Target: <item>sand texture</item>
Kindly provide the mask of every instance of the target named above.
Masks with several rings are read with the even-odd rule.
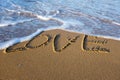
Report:
[[[3,50],[0,50],[0,80],[120,80],[120,41],[103,38],[80,34],[66,31],[55,29],[57,30],[51,30],[43,32],[35,37],[29,41],[24,42],[15,44]]]

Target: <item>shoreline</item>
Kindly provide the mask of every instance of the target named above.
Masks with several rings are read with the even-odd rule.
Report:
[[[43,32],[57,30],[61,30],[72,33],[80,34],[84,35],[88,35],[89,34],[85,34],[83,33],[82,33],[69,30],[59,29],[55,29],[49,30],[49,29],[45,31],[43,30],[38,30],[30,35],[24,37],[18,38],[13,39],[5,42],[0,43],[1,44],[0,49],[1,50],[2,50],[13,45],[17,43],[28,41],[35,37],[35,36],[39,35]],[[120,41],[120,39],[118,38],[108,36],[94,35],[90,34],[89,35],[89,36],[92,36],[101,38],[110,39],[111,40]]]

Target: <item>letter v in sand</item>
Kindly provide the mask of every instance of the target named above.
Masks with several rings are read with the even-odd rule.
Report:
[[[80,36],[76,36],[73,38],[64,38],[66,39],[62,38],[60,37],[62,37],[61,34],[57,34],[57,36],[56,34],[53,40],[53,50],[56,52],[60,52],[70,46],[71,44],[76,42],[76,41],[79,37]],[[62,43],[61,44],[61,42],[62,42]]]

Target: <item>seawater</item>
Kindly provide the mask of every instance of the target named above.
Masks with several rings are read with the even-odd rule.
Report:
[[[22,42],[30,39],[41,32],[42,31],[44,31],[54,29],[62,29],[75,32],[87,34],[91,35],[100,36],[113,39],[120,40],[120,4],[120,0],[0,0],[0,49],[6,48],[7,47],[13,44],[18,42]]]

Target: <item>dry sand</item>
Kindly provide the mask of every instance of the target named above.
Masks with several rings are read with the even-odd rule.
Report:
[[[33,38],[32,40],[21,43],[16,44],[4,50],[0,50],[0,80],[120,80],[120,41],[91,36],[82,34],[74,33],[66,31],[60,30],[49,30],[51,31],[46,31]]]

